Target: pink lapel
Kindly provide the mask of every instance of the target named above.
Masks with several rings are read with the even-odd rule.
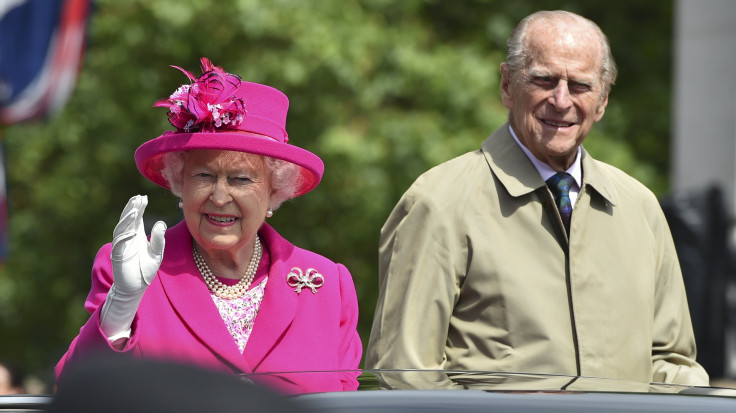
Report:
[[[182,320],[197,337],[216,354],[240,370],[246,372],[253,371],[252,367],[240,353],[216,308],[208,290],[197,270],[192,257],[191,236],[183,221],[167,231],[166,236],[166,247],[164,255],[164,260],[158,275],[160,279],[164,290],[172,306],[180,316]]]
[[[250,366],[257,370],[263,361],[275,347],[290,325],[296,314],[298,301],[296,292],[286,284],[286,277],[291,269],[290,263],[294,262],[295,247],[278,234],[269,224],[263,224],[260,232],[270,253],[271,263],[264,297],[258,312],[251,335],[245,348],[244,355]]]

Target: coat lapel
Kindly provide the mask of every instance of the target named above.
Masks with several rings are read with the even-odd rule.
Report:
[[[165,258],[158,274],[166,295],[172,306],[179,315],[183,323],[213,352],[231,364],[239,370],[246,372],[252,371],[251,367],[241,354],[215,306],[208,289],[200,276],[192,257],[191,236],[183,221],[167,231],[166,240]]]
[[[250,366],[256,371],[263,361],[275,347],[291,324],[296,314],[298,302],[296,292],[286,284],[286,278],[294,263],[295,247],[278,234],[274,229],[265,223],[260,230],[270,254],[271,262],[263,300],[258,311],[252,332],[245,349],[244,356]]]
[[[509,131],[508,122],[498,129],[487,139],[482,144],[482,149],[487,161],[493,172],[512,197],[524,196],[546,185],[536,168],[516,142]]]
[[[583,178],[584,184],[591,187],[611,204],[615,206],[618,202],[618,197],[616,196],[615,187],[610,181],[610,174],[605,173],[600,170],[601,167],[599,163],[592,158],[584,149],[582,155]]]

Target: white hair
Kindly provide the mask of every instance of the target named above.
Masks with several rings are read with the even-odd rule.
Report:
[[[576,14],[565,11],[557,10],[555,11],[540,11],[532,14],[524,18],[516,27],[509,38],[507,44],[507,64],[512,74],[522,74],[528,66],[531,59],[526,38],[528,29],[533,22],[540,19],[573,19],[579,22],[582,21],[587,23],[597,35],[599,39],[602,52],[602,57],[600,78],[603,88],[603,96],[607,96],[610,92],[611,87],[615,82],[617,75],[617,67],[613,58],[608,39],[599,26],[592,21]]]

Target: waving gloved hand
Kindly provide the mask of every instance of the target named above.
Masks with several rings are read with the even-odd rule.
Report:
[[[166,225],[161,221],[156,222],[151,232],[150,243],[146,236],[143,221],[143,215],[148,201],[146,196],[136,195],[129,200],[113,233],[113,237],[111,258],[114,278],[114,282],[107,296],[100,314],[100,325],[102,330],[110,339],[128,336],[130,332],[130,328],[139,304],[144,292],[155,276],[163,259]]]

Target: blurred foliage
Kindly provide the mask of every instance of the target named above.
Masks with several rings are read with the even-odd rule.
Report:
[[[197,73],[201,55],[247,80],[272,85],[284,91],[292,100],[288,122],[290,142],[319,154],[327,164],[325,178],[316,191],[283,205],[271,222],[289,241],[348,265],[355,279],[361,307],[360,334],[367,342],[377,291],[377,245],[380,227],[402,193],[420,173],[441,162],[479,147],[481,141],[507,118],[499,97],[498,67],[505,57],[505,40],[520,18],[538,9],[566,9],[594,19],[608,35],[621,70],[605,116],[585,143],[592,155],[626,170],[661,195],[667,188],[672,2],[623,0],[617,2],[501,0],[442,1],[438,0],[219,0],[213,3],[196,0],[98,0],[90,26],[88,48],[74,96],[62,112],[40,122],[1,129],[5,148],[10,207],[11,256],[0,273],[0,325],[3,357],[14,359],[49,381],[53,366],[87,318],[82,306],[88,290],[91,262],[98,248],[108,241],[127,198],[136,193],[149,194],[148,220],[164,219],[171,226],[180,219],[174,196],[139,176],[132,157],[137,146],[170,128],[164,109],[152,108],[153,101],[167,96],[187,79],[169,64],[179,65]]]

